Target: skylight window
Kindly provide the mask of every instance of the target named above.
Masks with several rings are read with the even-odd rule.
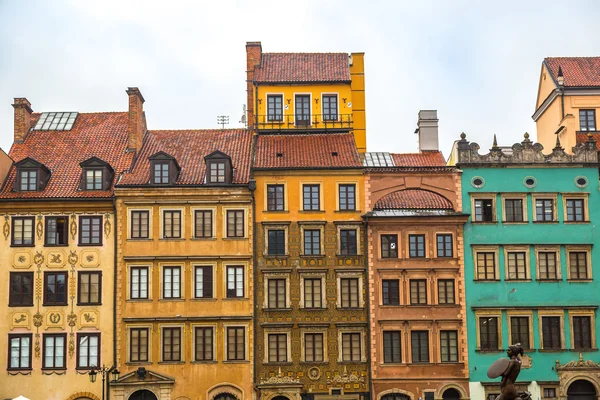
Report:
[[[386,152],[371,152],[369,153],[365,153],[364,165],[368,167],[391,167],[395,166],[394,162],[390,154]]]
[[[71,130],[72,127],[78,114],[77,112],[43,112],[34,129],[35,130]]]

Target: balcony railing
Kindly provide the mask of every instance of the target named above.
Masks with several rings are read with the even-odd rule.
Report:
[[[283,115],[257,115],[257,128],[260,130],[341,130],[351,129],[353,125],[352,114],[287,114]]]

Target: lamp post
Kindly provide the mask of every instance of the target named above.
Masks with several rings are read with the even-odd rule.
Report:
[[[112,373],[112,382],[118,381],[120,373],[118,369],[117,369],[115,365],[108,367],[102,365],[102,367],[93,367],[90,371],[88,375],[91,383],[95,383],[98,373],[102,376],[102,395],[101,400],[105,400],[105,380],[108,375]]]

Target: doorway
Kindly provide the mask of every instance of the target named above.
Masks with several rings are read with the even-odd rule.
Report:
[[[129,400],[158,400],[155,394],[152,392],[148,390],[139,390],[135,392],[129,397]]]
[[[567,391],[567,400],[596,400],[596,390],[593,384],[586,380],[577,380],[570,385]]]

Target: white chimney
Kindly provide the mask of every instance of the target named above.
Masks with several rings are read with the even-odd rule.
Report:
[[[437,110],[421,110],[418,115],[418,125],[417,129],[419,146],[419,151],[439,151],[438,134],[438,125]]]

